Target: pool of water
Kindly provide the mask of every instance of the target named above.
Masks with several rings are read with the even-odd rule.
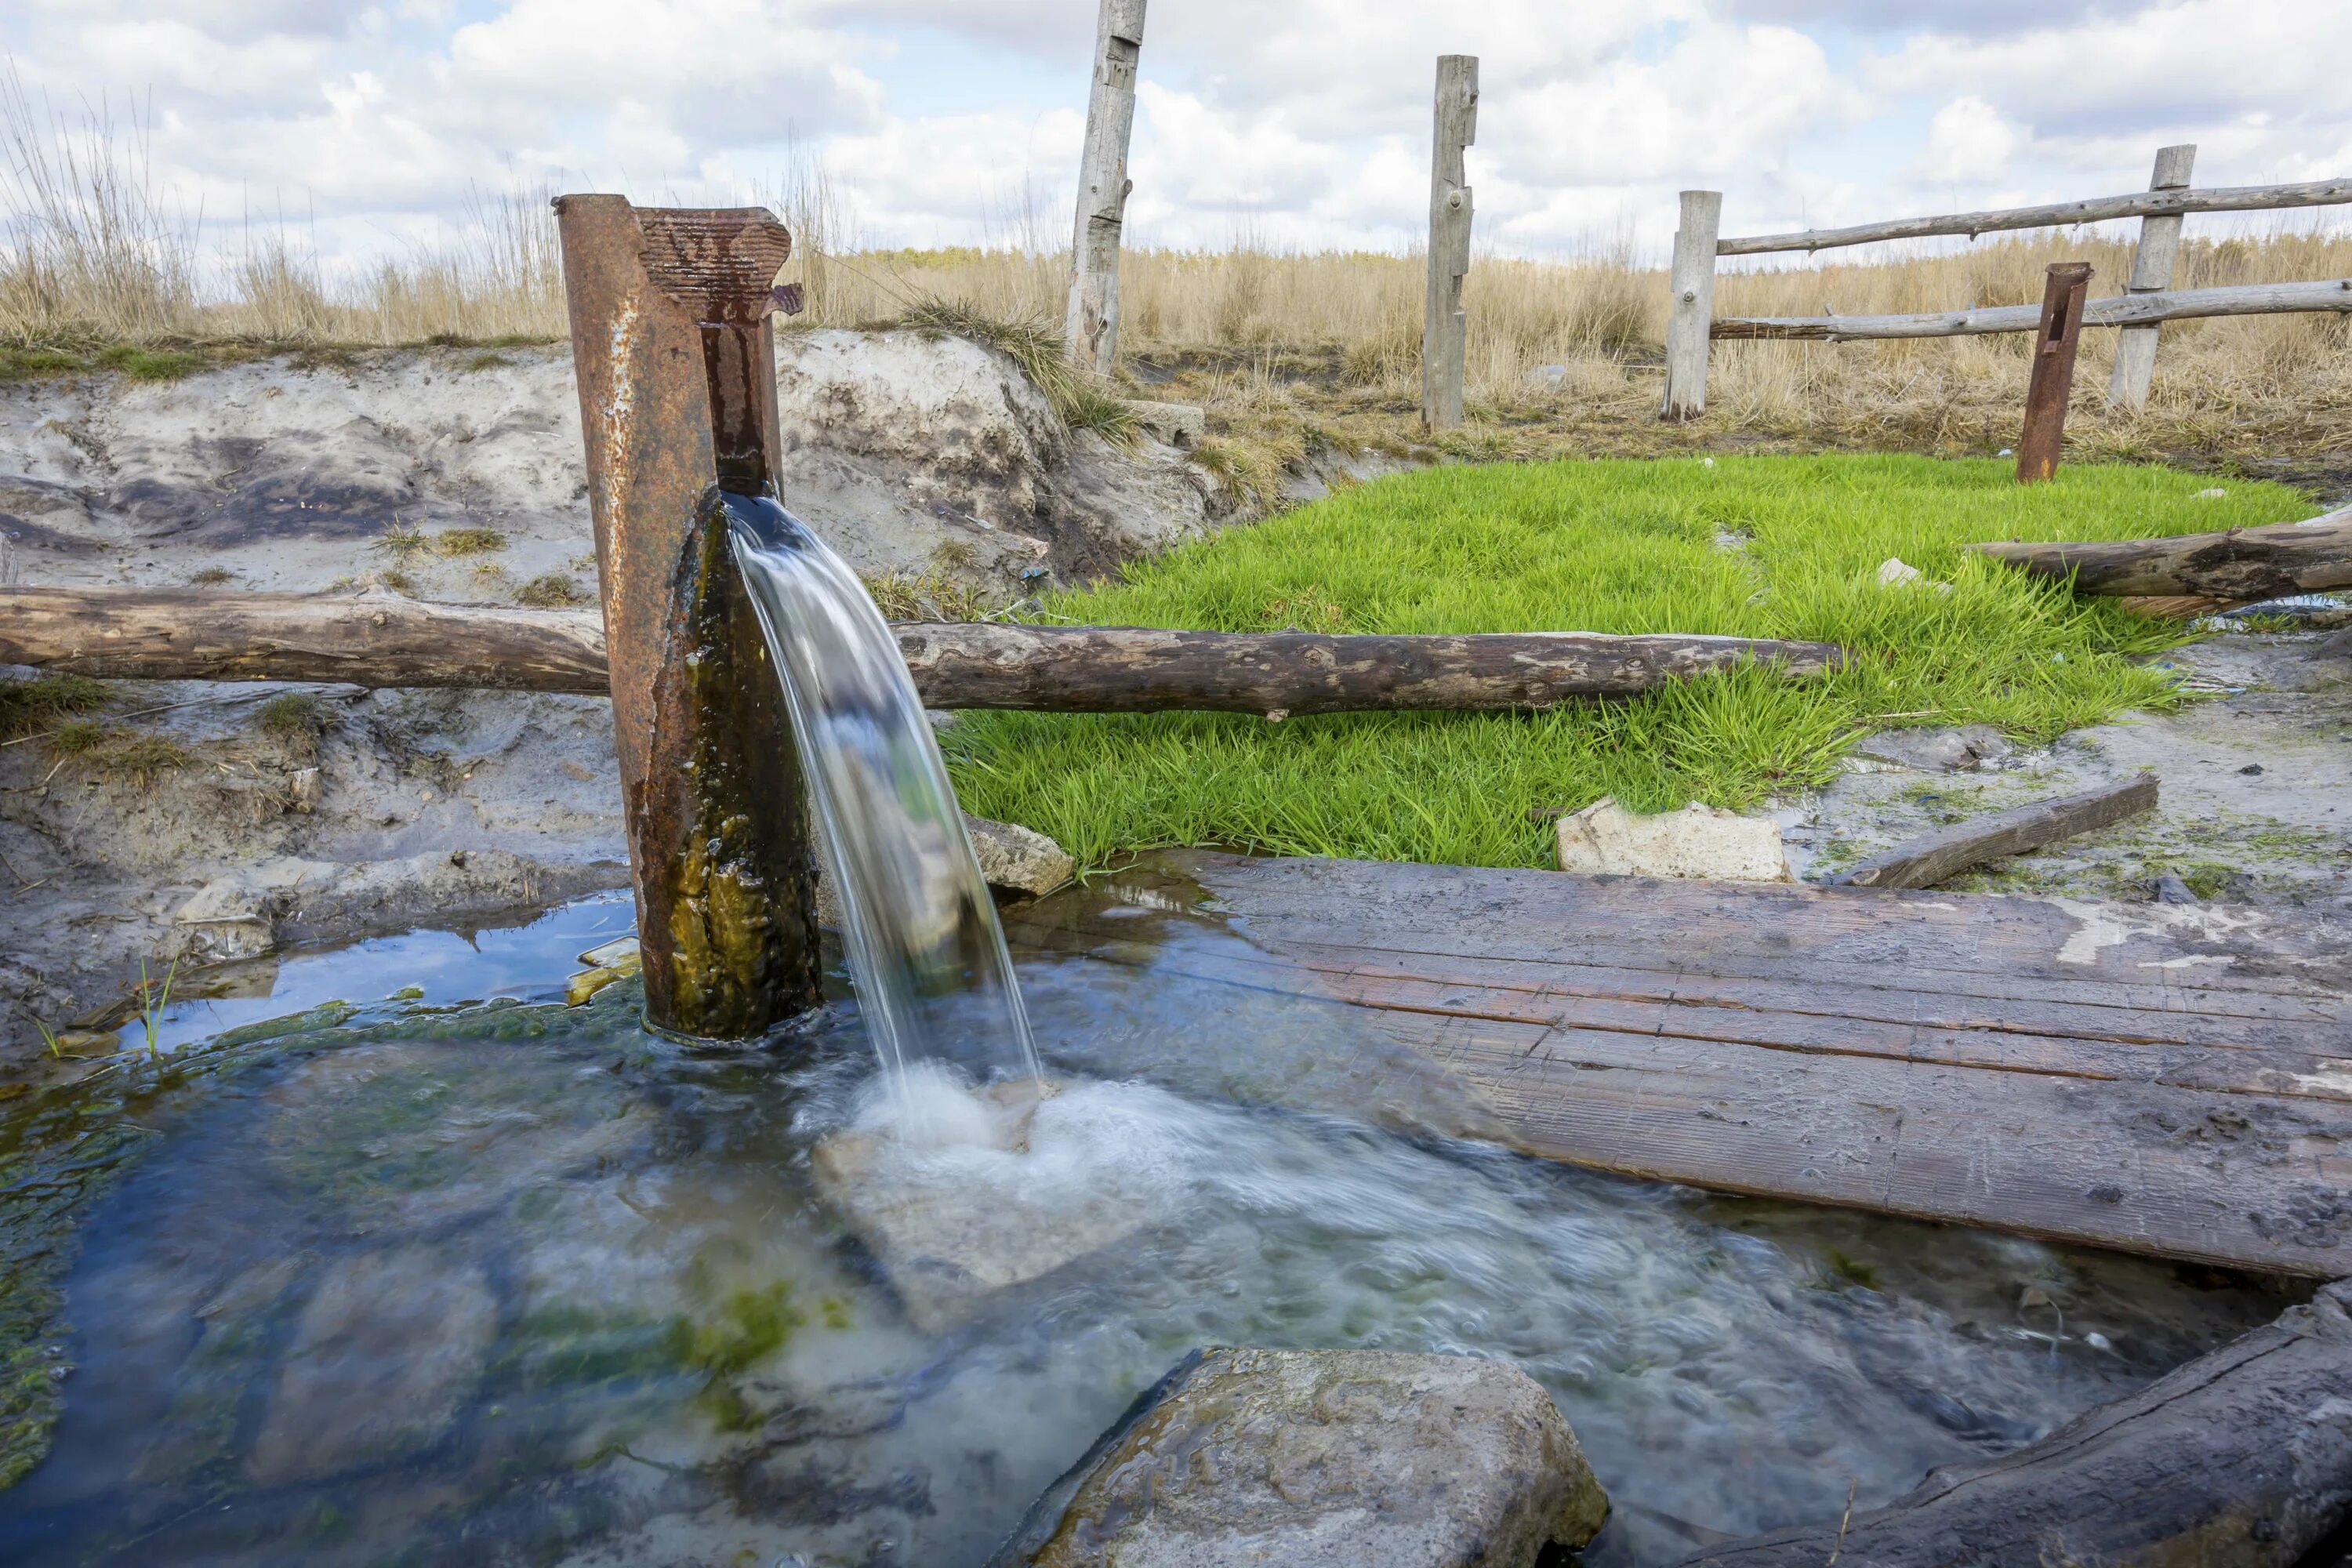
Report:
[[[1423,1349],[1507,1358],[1550,1389],[1618,1506],[1591,1555],[1601,1564],[1661,1563],[1729,1534],[1834,1519],[1906,1490],[1930,1465],[2010,1448],[2277,1313],[2285,1300],[2242,1280],[2014,1239],[1616,1179],[1516,1155],[1476,1138],[1477,1110],[1346,1009],[1183,979],[1152,964],[1021,955],[1038,1042],[1062,1092],[1036,1108],[1018,1153],[984,1135],[991,1106],[939,1088],[925,1140],[896,1137],[850,997],[761,1050],[691,1051],[639,1030],[632,984],[561,1006],[570,954],[625,927],[626,902],[601,899],[505,933],[424,934],[282,963],[267,995],[184,999],[163,1030],[163,1053],[5,1108],[0,1209],[12,1279],[0,1323],[26,1331],[34,1281],[62,1286],[62,1316],[38,1342],[0,1346],[64,1396],[47,1457],[0,1498],[0,1562],[47,1563],[981,1563],[1033,1499],[1146,1385],[1198,1344]],[[1170,946],[1229,940],[1165,917],[1152,933]]]

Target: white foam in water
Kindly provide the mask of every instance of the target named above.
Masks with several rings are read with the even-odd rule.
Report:
[[[821,849],[839,894],[848,962],[877,1052],[892,1086],[904,1095],[911,1065],[925,1060],[950,1061],[982,1080],[1038,1077],[1036,1052],[993,902],[969,841],[943,761],[893,634],[848,565],[771,498],[724,494],[734,550],[777,667],[800,754],[818,809]]]
[[[1024,1087],[981,1092],[938,1063],[916,1062],[899,1081],[871,1079],[858,1092],[850,1131],[877,1137],[873,1179],[902,1190],[927,1188],[968,1205],[976,1191],[987,1193],[991,1201],[1049,1215],[1116,1201],[1158,1215],[1171,1211],[1200,1189],[1202,1154],[1221,1136],[1218,1114],[1156,1087],[1134,1082],[1047,1083],[1042,1100]]]

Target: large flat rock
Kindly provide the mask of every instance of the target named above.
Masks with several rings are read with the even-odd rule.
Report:
[[[1529,1568],[1549,1542],[1580,1549],[1606,1520],[1609,1502],[1549,1394],[1516,1366],[1474,1358],[1387,1352],[1217,1349],[1194,1353],[1155,1387],[1044,1498],[995,1560],[996,1568]]]

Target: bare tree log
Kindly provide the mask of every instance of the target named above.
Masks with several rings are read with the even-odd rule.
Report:
[[[1755,660],[1798,678],[1826,673],[1844,657],[1834,645],[1700,636],[1609,636],[1583,633],[1431,636],[1264,634],[967,624],[899,626],[900,647],[927,697],[939,690],[940,706],[1045,710],[1139,710],[1183,708],[1290,715],[1374,709],[1513,710],[1547,708],[1574,698],[1631,694]]]
[[[2091,542],[1983,542],[1968,548],[2040,576],[2072,580],[2078,594],[2202,601],[2209,606],[2252,602],[2294,593],[2352,586],[2352,508],[2302,522],[2163,538]]]
[[[1825,880],[1829,884],[1901,889],[1927,889],[1972,867],[1995,858],[2015,855],[2109,825],[2154,807],[2158,798],[2158,775],[2146,773],[2126,782],[2070,796],[2042,800],[2012,810],[1966,822],[1903,843]]]
[[[371,687],[456,687],[603,694],[608,691],[604,631],[597,611],[553,611],[425,603],[383,593],[348,597],[189,590],[11,585],[0,588],[0,661],[103,678],[341,682]]]
[[[2050,1563],[2097,1563],[2124,1568],[2194,1563],[2209,1568],[2282,1568],[2298,1562],[2352,1510],[2352,1359],[2351,1284],[2337,1282],[2269,1324],[2183,1366],[2136,1395],[2092,1409],[2043,1439],[1994,1461],[1936,1468],[1916,1489],[1889,1506],[1839,1521],[1714,1546],[1684,1561],[1684,1568],[2038,1568]]]
[[[2173,216],[2200,212],[2267,210],[2352,203],[2352,179],[2333,179],[2290,184],[2152,191],[2020,208],[1889,220],[1842,228],[1722,238],[1717,254],[1726,256],[1827,248],[1887,240],[1955,235],[1976,237],[1982,233],[2035,227],[2062,226],[2136,216]]]
[[[1534,710],[1584,697],[1629,694],[1754,660],[1799,679],[1832,670],[1844,656],[1834,645],[1716,637],[1503,634],[1445,637],[1242,634],[1146,629],[917,623],[894,628],[919,689],[932,708],[1121,711],[1199,709],[1286,715],[1381,709]],[[344,682],[378,687],[437,686],[597,693],[605,691],[604,640],[597,614],[423,603],[387,595],[337,597],[207,591],[0,586],[0,662],[111,678]]]

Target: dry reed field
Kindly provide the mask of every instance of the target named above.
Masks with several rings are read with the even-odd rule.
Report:
[[[1707,416],[1689,428],[1657,422],[1667,288],[1663,268],[1639,265],[1628,242],[1563,262],[1479,257],[1467,277],[1469,422],[1429,443],[1416,425],[1423,268],[1418,257],[1367,253],[1291,254],[1244,242],[1220,253],[1130,249],[1122,261],[1122,378],[1129,393],[1207,405],[1213,434],[1199,458],[1270,503],[1285,464],[1315,442],[1349,451],[1427,448],[1466,458],[1823,447],[1991,454],[2013,440],[2025,384],[2030,334],[1863,343],[1726,342],[1715,344]],[[233,245],[206,241],[183,205],[147,180],[138,136],[109,122],[56,125],[0,83],[0,146],[12,168],[0,193],[13,215],[0,264],[0,374],[36,374],[110,363],[133,374],[175,374],[215,356],[289,350],[562,337],[564,317],[555,233],[543,193],[478,195],[450,239],[334,279],[285,226],[247,225]],[[2073,457],[2242,464],[2337,488],[2352,470],[2352,317],[2305,314],[2168,324],[2147,410],[2110,415],[2102,397],[2116,332],[2086,332],[2069,439]],[[788,277],[803,281],[810,308],[791,327],[877,327],[908,320],[1059,325],[1068,257],[1038,242],[990,248],[896,251],[857,246],[842,191],[812,159],[764,193],[801,241]],[[2116,292],[2130,266],[2132,223],[1974,243],[1832,252],[1828,261],[1724,271],[1716,294],[1718,315],[1858,314],[2034,302],[2050,261],[2090,260],[2095,294]],[[2216,240],[2189,228],[2174,286],[2188,288],[2352,276],[2352,229],[2326,212]]]

